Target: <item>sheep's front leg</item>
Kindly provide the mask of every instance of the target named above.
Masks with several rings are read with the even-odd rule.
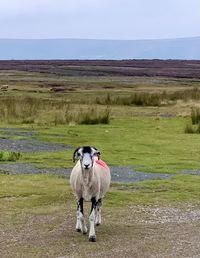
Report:
[[[96,214],[95,225],[97,226],[101,224],[101,210],[102,202],[100,198],[97,203]]]
[[[96,199],[94,196],[91,200],[92,204],[91,208],[91,212],[89,218],[90,226],[89,237],[89,241],[96,242],[95,227],[96,212],[96,208],[97,204]]]
[[[84,234],[88,233],[87,232],[87,228],[85,224],[83,209],[83,198],[80,198],[77,204],[77,215],[76,230],[78,232],[82,232]]]

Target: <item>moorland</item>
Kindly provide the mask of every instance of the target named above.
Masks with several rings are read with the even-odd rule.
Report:
[[[98,61],[79,60],[31,61],[0,61],[0,226],[0,257],[150,257],[198,257],[200,253],[199,241],[200,187],[200,161],[199,157],[200,117],[200,61],[146,60]],[[82,145],[92,145],[101,149],[102,157],[110,166],[132,168],[138,172],[171,175],[163,179],[157,178],[133,182],[123,181],[112,183],[111,188],[105,199],[103,210],[103,224],[97,230],[97,243],[88,243],[87,238],[76,233],[74,229],[76,205],[67,180],[63,174],[51,174],[52,169],[69,169],[73,166],[72,155],[74,148]],[[30,164],[37,169],[43,169],[47,173],[26,173],[26,169],[17,174],[12,170],[2,168],[5,164],[9,166]],[[30,139],[42,143],[49,144],[48,148],[31,150]],[[30,145],[28,151],[22,148],[21,143]],[[8,146],[3,148],[10,140],[15,148]],[[62,146],[62,148],[53,148],[52,146]]]

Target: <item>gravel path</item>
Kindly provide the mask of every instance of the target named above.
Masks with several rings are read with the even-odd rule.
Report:
[[[192,169],[190,170],[183,170],[182,173],[185,174],[196,175],[200,175],[200,169]]]
[[[58,144],[39,141],[33,138],[34,134],[35,136],[35,131],[26,130],[11,128],[0,128],[0,134],[4,136],[5,134],[5,137],[0,137],[0,150],[6,151],[25,152],[32,152],[53,151],[57,151],[70,149],[70,146],[66,144]],[[7,138],[12,136],[20,136],[28,138],[26,139],[21,139],[19,140]]]
[[[35,135],[35,131],[29,130],[20,129],[14,128],[0,128],[0,133],[6,136],[18,136],[31,137]]]
[[[134,182],[147,180],[160,179],[166,179],[172,176],[173,175],[167,174],[151,173],[139,172],[135,171],[132,167],[126,167],[110,166],[112,178],[113,183],[114,182]],[[71,172],[71,168],[44,168],[42,169],[34,167],[32,164],[26,163],[18,163],[12,164],[6,163],[8,164],[0,164],[0,173],[19,174],[38,174],[42,173],[47,174],[51,174],[69,177]]]
[[[58,151],[70,149],[70,146],[65,144],[59,144],[43,142],[32,139],[30,140],[28,139],[27,141],[26,139],[20,140],[4,139],[0,138],[0,150],[12,151],[19,152],[31,152],[54,151]]]

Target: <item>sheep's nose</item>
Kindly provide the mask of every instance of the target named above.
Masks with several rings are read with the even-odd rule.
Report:
[[[89,164],[84,164],[85,169],[88,169],[89,168]]]

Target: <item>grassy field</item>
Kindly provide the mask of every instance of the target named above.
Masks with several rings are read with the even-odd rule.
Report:
[[[200,166],[199,151],[199,132],[195,129],[194,133],[186,133],[185,128],[189,126],[197,129],[199,121],[194,126],[191,114],[192,110],[199,108],[200,92],[200,79],[190,77],[184,78],[113,75],[111,71],[108,76],[81,75],[79,69],[74,73],[74,68],[65,73],[66,67],[56,67],[55,70],[47,65],[46,72],[37,70],[35,66],[30,69],[17,71],[9,66],[9,70],[0,70],[0,128],[16,128],[27,131],[34,129],[35,133],[32,137],[38,140],[54,143],[64,143],[73,146],[71,150],[50,152],[20,153],[15,161],[9,161],[7,153],[0,151],[2,155],[1,162],[30,163],[40,168],[69,168],[73,166],[72,155],[74,148],[83,145],[92,145],[101,149],[102,157],[109,165],[122,166],[132,166],[138,171],[158,173],[166,173],[174,175],[167,179],[147,181],[132,183],[113,183],[105,199],[103,207],[103,225],[97,229],[97,244],[88,243],[87,238],[76,233],[74,229],[76,208],[75,201],[70,189],[69,182],[63,177],[48,175],[22,175],[0,174],[0,257],[7,257],[144,257],[196,257],[200,254],[199,242],[200,186],[200,175],[184,174],[185,170],[199,170]],[[0,138],[19,139],[26,139],[26,136],[10,135],[1,131]],[[88,215],[89,205],[86,210]]]
[[[91,145],[98,146],[102,153],[102,157],[108,164],[122,166],[133,165],[137,170],[153,172],[172,173],[178,173],[185,169],[197,169],[200,167],[199,154],[196,150],[199,148],[199,134],[185,134],[184,129],[185,125],[190,122],[188,118],[174,118],[135,117],[130,119],[125,119],[111,120],[110,125],[83,125],[61,126],[53,127],[46,129],[37,129],[36,138],[42,140],[58,143],[64,143],[69,144],[74,147],[84,145]],[[21,161],[33,163],[40,167],[72,167],[72,151],[63,151],[52,153],[23,153]]]

